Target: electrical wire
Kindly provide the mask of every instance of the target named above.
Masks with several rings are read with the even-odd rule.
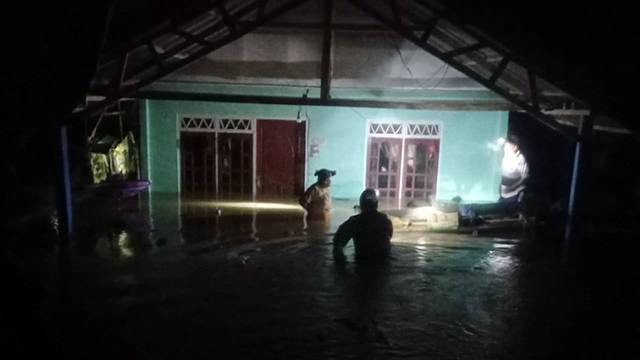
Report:
[[[436,88],[444,79],[448,71],[449,67],[448,63],[442,63],[438,69],[431,74],[425,79],[421,81],[415,78],[414,74],[409,65],[402,54],[402,52],[397,43],[391,38],[390,38],[389,34],[385,33],[385,37],[393,46],[401,62],[409,75],[410,75],[411,79],[417,82],[418,88],[430,90]],[[425,84],[435,79],[440,73],[444,68],[444,71],[442,75],[435,85],[429,86],[425,88]]]
[[[428,89],[433,89],[437,88],[444,79],[447,73],[449,68],[449,64],[446,64],[446,67],[444,72],[440,80],[432,87]]]
[[[400,49],[398,45],[394,40],[394,39],[390,38],[388,34],[385,31],[385,36],[387,40],[387,41],[391,42],[401,61],[401,62],[410,76],[411,78],[415,80],[414,74],[405,60]]]

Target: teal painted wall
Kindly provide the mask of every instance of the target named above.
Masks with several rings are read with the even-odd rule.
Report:
[[[308,123],[307,152],[311,143],[318,142],[319,152],[317,156],[308,158],[306,184],[316,181],[312,174],[315,170],[324,167],[335,169],[338,174],[333,180],[332,195],[337,198],[357,198],[364,187],[366,126],[368,120],[439,121],[443,123],[437,200],[449,200],[455,196],[460,196],[467,202],[495,201],[498,197],[498,190],[500,179],[500,154],[489,149],[488,143],[506,135],[509,113],[498,111],[442,111],[331,107],[307,107]],[[146,100],[141,112],[141,117],[148,151],[143,158],[143,169],[147,169],[152,184],[151,191],[174,193],[179,191],[179,152],[177,118],[182,115],[206,115],[224,117],[292,119],[297,116],[298,106],[152,100]]]
[[[508,112],[451,112],[443,114],[444,126],[441,144],[441,157],[438,181],[438,200],[449,200],[456,196],[461,196],[464,202],[481,202],[496,201],[499,197],[499,186],[501,178],[501,153],[491,150],[489,144],[496,141],[500,137],[506,137],[508,125]]]

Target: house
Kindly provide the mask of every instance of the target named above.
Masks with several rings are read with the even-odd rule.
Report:
[[[174,193],[197,198],[294,198],[315,181],[314,171],[321,168],[334,168],[338,172],[331,185],[334,198],[357,198],[365,187],[378,188],[381,199],[390,207],[403,207],[410,201],[450,200],[457,196],[468,202],[494,202],[499,196],[501,154],[490,147],[497,139],[506,135],[511,104],[499,96],[425,51],[380,26],[352,30],[345,23],[337,25],[333,41],[330,103],[320,104],[316,101],[322,94],[322,32],[315,28],[292,31],[277,24],[257,30],[145,87],[138,94],[144,99],[140,109],[143,176],[151,180],[151,193]],[[281,25],[299,18],[300,12],[294,12],[281,19]],[[155,42],[157,52],[164,52],[163,42]]]

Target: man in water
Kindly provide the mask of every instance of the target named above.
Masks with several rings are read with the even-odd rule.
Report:
[[[365,189],[361,195],[359,200],[361,213],[357,215],[352,216],[339,227],[333,239],[333,253],[335,261],[341,263],[346,261],[343,249],[350,239],[354,239],[355,253],[355,257],[357,261],[376,260],[381,260],[387,258],[390,252],[390,241],[393,234],[393,227],[391,222],[387,216],[377,210],[378,206],[378,201],[375,189]]]

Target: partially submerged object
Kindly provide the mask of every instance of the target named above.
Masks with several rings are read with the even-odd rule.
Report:
[[[147,189],[151,183],[148,180],[138,179],[139,169],[138,154],[133,135],[130,131],[123,139],[118,139],[109,135],[103,137],[89,146],[89,158],[91,167],[93,183],[92,188],[96,189],[100,192],[106,192],[120,198],[129,197]]]
[[[444,230],[454,230],[458,228],[459,224],[459,219],[457,210],[442,209],[432,206],[418,206],[420,207],[407,208],[399,210],[392,210],[386,211],[392,221],[395,231],[404,231],[414,230],[421,231]]]

